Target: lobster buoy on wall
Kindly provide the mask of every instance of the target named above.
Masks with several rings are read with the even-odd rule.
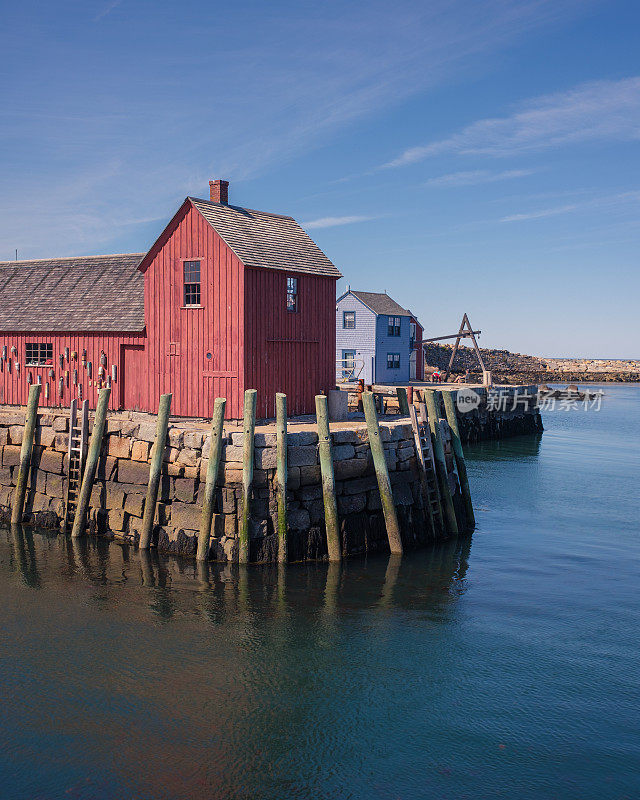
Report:
[[[87,364],[87,370],[88,376],[91,380],[92,376],[92,363],[90,360]]]
[[[27,384],[30,385],[33,383],[33,379],[32,374],[30,371],[27,375]]]
[[[64,379],[60,377],[58,387],[58,394],[59,398],[63,398],[64,392]]]
[[[81,399],[82,399],[83,393],[83,388],[81,384],[79,385],[78,386],[78,398]]]
[[[106,355],[103,350],[101,353],[100,360],[100,362],[103,367],[106,367],[107,363],[107,359]]]
[[[117,365],[113,363],[111,370],[111,377],[114,382],[116,381],[117,377]]]
[[[69,353],[70,355],[69,347],[65,347],[64,354],[65,361],[68,363],[69,361]]]
[[[48,399],[49,397],[49,384],[47,381],[44,386],[44,393],[45,399]]]

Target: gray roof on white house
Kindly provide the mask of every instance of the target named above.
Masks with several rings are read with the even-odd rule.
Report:
[[[363,292],[351,290],[351,293],[374,312],[379,315],[412,316],[411,312],[401,306],[386,293]]]
[[[143,253],[0,262],[0,331],[68,331],[141,332],[144,328],[144,276],[138,269]]]
[[[247,266],[301,272],[337,278],[342,277],[340,272],[293,218],[190,197],[192,203],[243,263]]]

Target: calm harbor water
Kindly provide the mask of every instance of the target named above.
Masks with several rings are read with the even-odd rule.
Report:
[[[634,798],[640,797],[640,683],[638,617],[640,606],[640,385],[606,386],[601,412],[547,412],[543,437],[526,437],[468,447],[467,458],[479,527],[471,540],[441,545],[396,561],[383,558],[348,561],[340,570],[323,565],[238,569],[215,567],[199,571],[193,563],[153,556],[141,560],[139,552],[102,541],[80,541],[25,531],[0,531],[0,598],[2,618],[0,658],[0,797],[5,798],[215,798],[411,800],[423,798]]]

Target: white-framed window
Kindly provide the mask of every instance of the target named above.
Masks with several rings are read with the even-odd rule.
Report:
[[[387,369],[400,369],[400,353],[387,353]]]
[[[48,366],[53,364],[53,347],[52,343],[26,343],[25,362],[26,366]]]
[[[347,379],[353,376],[355,368],[355,362],[356,350],[342,350],[343,378]]]
[[[388,316],[388,337],[399,337],[400,335],[401,318],[396,316]]]
[[[296,313],[298,309],[298,278],[287,276],[286,299],[286,307],[288,312]]]
[[[355,329],[356,325],[356,311],[343,311],[343,329]]]
[[[201,279],[200,270],[201,264],[200,260],[185,260],[183,263],[184,289],[184,293],[183,298],[184,302],[184,306],[201,306]]]

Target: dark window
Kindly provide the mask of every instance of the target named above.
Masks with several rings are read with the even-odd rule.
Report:
[[[410,348],[413,349],[416,337],[416,325],[414,322],[410,322]]]
[[[286,305],[287,311],[295,313],[298,309],[298,278],[287,277],[287,282]]]
[[[26,343],[26,365],[31,366],[45,366],[53,364],[53,347],[51,343]]]
[[[400,331],[401,317],[388,316],[388,336],[400,336]]]
[[[387,353],[387,369],[400,369],[400,353]]]
[[[201,261],[184,261],[184,306],[199,306],[201,302],[200,271]]]
[[[355,329],[356,325],[355,320],[355,311],[343,311],[343,329]]]

